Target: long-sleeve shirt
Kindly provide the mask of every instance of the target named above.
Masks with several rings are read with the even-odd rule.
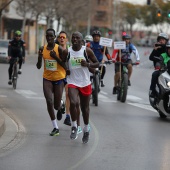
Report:
[[[9,41],[8,50],[8,56],[15,57],[15,58],[18,57],[25,57],[25,47],[26,45],[24,40],[17,40],[14,38],[13,40]]]

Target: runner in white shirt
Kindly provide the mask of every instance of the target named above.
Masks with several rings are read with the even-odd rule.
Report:
[[[83,137],[82,139],[83,143],[87,143],[89,139],[89,106],[90,96],[92,91],[91,87],[90,74],[88,69],[89,67],[94,68],[100,67],[98,61],[93,52],[90,48],[83,46],[82,45],[82,41],[83,37],[81,33],[80,32],[76,32],[72,34],[72,45],[67,51],[67,49],[63,51],[63,60],[68,62],[69,72],[68,71],[66,72],[71,74],[67,75],[68,89],[68,93],[70,101],[70,112],[72,120],[72,128],[70,138],[72,139],[76,139],[77,137],[77,107],[75,106],[79,105],[79,97],[80,99],[80,106],[83,116],[84,124]]]

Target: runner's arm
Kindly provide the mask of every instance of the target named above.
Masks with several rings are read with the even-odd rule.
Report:
[[[58,47],[59,55],[61,57],[57,57],[56,52],[54,50],[50,52],[50,56],[56,60],[58,64],[60,64],[66,71],[66,66],[62,59],[63,52],[63,48],[60,46]]]
[[[43,48],[43,46],[41,47],[40,48],[38,52],[38,60],[36,65],[38,69],[40,69],[42,65],[42,60],[43,54],[42,54],[44,46]]]
[[[80,65],[93,68],[98,68],[99,67],[99,63],[96,57],[93,52],[90,48],[86,47],[86,49],[87,55],[89,59],[91,62],[88,62],[84,60],[80,63],[82,64]]]

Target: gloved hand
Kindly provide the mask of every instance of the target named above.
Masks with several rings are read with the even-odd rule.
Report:
[[[140,61],[138,59],[135,64],[138,65],[140,64]]]

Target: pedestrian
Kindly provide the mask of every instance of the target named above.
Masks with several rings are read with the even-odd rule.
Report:
[[[44,64],[43,83],[43,90],[47,105],[47,109],[51,120],[52,121],[53,129],[50,134],[50,136],[55,136],[59,135],[59,129],[56,118],[54,108],[57,112],[57,117],[61,117],[63,115],[58,115],[58,113],[62,113],[57,111],[61,109],[61,100],[63,92],[64,85],[66,82],[66,78],[65,80],[66,74],[66,68],[64,62],[62,62],[61,57],[63,51],[62,47],[56,44],[55,43],[55,38],[56,38],[55,34],[55,30],[54,30],[50,28],[46,30],[46,37],[47,45],[44,46],[39,49],[38,57],[37,68],[40,69],[42,65],[42,59],[44,60]]]
[[[90,73],[88,69],[90,67],[95,68],[99,67],[99,63],[92,50],[89,48],[82,45],[83,35],[79,32],[75,32],[72,34],[71,43],[72,41],[72,46],[67,49],[69,50],[64,50],[63,53],[63,60],[68,61],[68,66],[70,71],[70,75],[67,75],[68,91],[68,93],[70,101],[70,112],[72,120],[72,125],[70,138],[75,140],[78,136],[77,135],[77,117],[78,113],[77,106],[81,105],[80,106],[82,112],[84,124],[83,134],[83,138],[82,139],[83,143],[87,143],[89,139],[89,110],[90,112],[89,105],[90,97],[92,90],[91,88]]]

